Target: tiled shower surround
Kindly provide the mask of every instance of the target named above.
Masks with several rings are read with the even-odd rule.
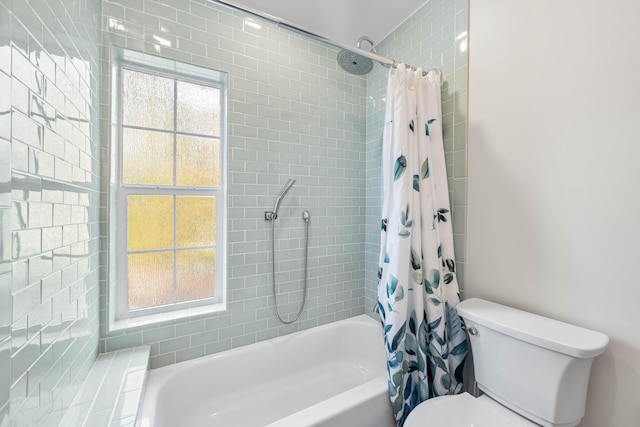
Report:
[[[367,77],[345,74],[336,64],[337,49],[256,19],[259,29],[245,22],[246,16],[203,0],[33,0],[2,1],[0,8],[0,426],[58,425],[98,353],[144,344],[151,346],[151,367],[157,367],[244,345],[362,313],[370,314],[375,299],[380,201],[380,150],[387,68],[377,64]],[[109,333],[107,309],[108,274],[113,268],[108,259],[109,191],[110,45],[228,72],[228,136],[227,311]],[[466,29],[466,1],[432,0],[377,46],[380,54],[426,68],[441,67],[444,72],[443,100],[445,140],[459,268],[463,272],[466,171],[466,53],[459,49]],[[298,179],[283,204],[276,229],[281,312],[294,314],[301,296],[304,232],[301,216],[303,208],[311,212],[308,301],[300,321],[285,327],[275,320],[271,283],[270,224],[262,218],[287,178]]]
[[[0,3],[0,355],[0,426],[58,425],[97,356],[98,343],[99,253],[99,120],[98,85],[99,79],[100,1],[43,0],[29,1],[10,0]]]
[[[102,280],[101,331],[101,351],[110,351],[141,344],[151,345],[151,367],[158,367],[251,343],[363,313],[364,289],[364,257],[366,125],[366,78],[343,73],[335,61],[336,49],[259,20],[246,21],[247,16],[203,0],[139,1],[103,1],[103,113],[109,112],[109,44],[222,71],[228,72],[228,205],[227,310],[221,313],[111,332],[107,331],[106,301],[107,279]],[[280,313],[295,313],[302,296],[304,241],[302,211],[307,208],[311,214],[308,269],[308,295],[305,309],[299,321],[284,327],[274,316],[271,275],[270,222],[264,221],[264,211],[272,209],[275,197],[289,177],[298,180],[284,201],[276,227]],[[103,171],[108,171],[109,151],[104,148]],[[107,191],[108,180],[103,176],[103,191]]]

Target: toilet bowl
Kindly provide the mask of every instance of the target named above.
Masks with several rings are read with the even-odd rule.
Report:
[[[405,422],[403,427],[536,427],[540,426],[501,405],[485,395],[476,398],[466,392],[461,394],[452,396],[443,396],[431,399],[417,406],[409,415]]]
[[[484,394],[477,398],[467,393],[457,395],[436,397],[419,404],[407,417],[403,427],[572,427],[578,425],[584,415],[588,381],[593,359],[604,351],[608,343],[608,337],[604,334],[473,297],[458,304],[457,312],[464,319],[470,340],[477,386]]]

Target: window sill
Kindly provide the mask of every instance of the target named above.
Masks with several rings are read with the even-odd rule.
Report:
[[[181,319],[201,315],[221,312],[226,310],[226,305],[223,301],[222,303],[216,303],[203,306],[193,307],[176,310],[139,316],[126,319],[116,319],[114,313],[110,313],[109,332],[119,331],[132,328]]]

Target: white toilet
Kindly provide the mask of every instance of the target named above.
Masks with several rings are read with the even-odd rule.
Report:
[[[588,382],[593,358],[604,352],[609,340],[606,335],[579,327],[483,300],[473,298],[461,302],[457,307],[457,311],[464,320],[470,337],[477,385],[485,394],[477,398],[467,393],[430,399],[417,406],[407,418],[404,427],[517,427],[523,426],[570,427],[578,425],[584,415]]]

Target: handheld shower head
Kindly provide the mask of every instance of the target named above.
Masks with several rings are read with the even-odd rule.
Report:
[[[296,181],[297,180],[291,179],[289,179],[276,197],[275,203],[274,206],[272,213],[272,219],[276,219],[277,217],[281,202],[285,196],[289,191]]]

